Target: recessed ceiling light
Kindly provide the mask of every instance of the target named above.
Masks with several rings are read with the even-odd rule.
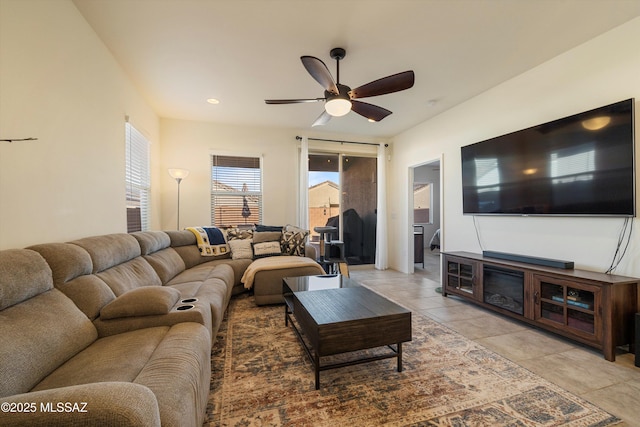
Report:
[[[221,102],[217,99],[213,98],[211,98],[207,99],[207,101],[208,103],[216,105],[220,103]]]

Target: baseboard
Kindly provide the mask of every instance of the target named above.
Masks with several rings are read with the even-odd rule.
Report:
[[[515,254],[490,251],[483,251],[483,256],[485,257],[494,258],[525,263],[563,269],[574,269],[574,262],[572,261],[561,260],[544,258]]]

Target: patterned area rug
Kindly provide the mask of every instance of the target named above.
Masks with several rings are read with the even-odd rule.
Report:
[[[320,390],[315,390],[313,368],[291,327],[285,327],[283,306],[256,307],[251,297],[241,296],[231,300],[227,318],[221,327],[212,355],[212,384],[205,426],[502,426],[607,426],[617,424],[620,420],[589,403],[426,317],[413,313],[413,341],[403,344],[403,372],[396,372],[396,358],[320,372]]]

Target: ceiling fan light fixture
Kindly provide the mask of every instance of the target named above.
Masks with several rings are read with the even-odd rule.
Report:
[[[345,116],[351,109],[352,105],[350,99],[338,98],[334,98],[327,101],[325,105],[325,109],[328,114],[335,117]]]
[[[597,117],[582,121],[582,125],[585,129],[593,131],[601,129],[607,126],[611,121],[611,117],[607,116],[601,116]]]

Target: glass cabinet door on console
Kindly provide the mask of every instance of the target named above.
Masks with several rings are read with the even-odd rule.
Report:
[[[601,339],[601,288],[584,284],[579,284],[571,281],[542,276],[534,275],[534,290],[535,320],[545,324],[569,331],[574,334],[598,343]]]
[[[482,294],[480,287],[481,280],[477,276],[479,271],[477,263],[466,259],[461,259],[453,257],[446,257],[445,262],[445,293],[459,294],[474,298]]]

